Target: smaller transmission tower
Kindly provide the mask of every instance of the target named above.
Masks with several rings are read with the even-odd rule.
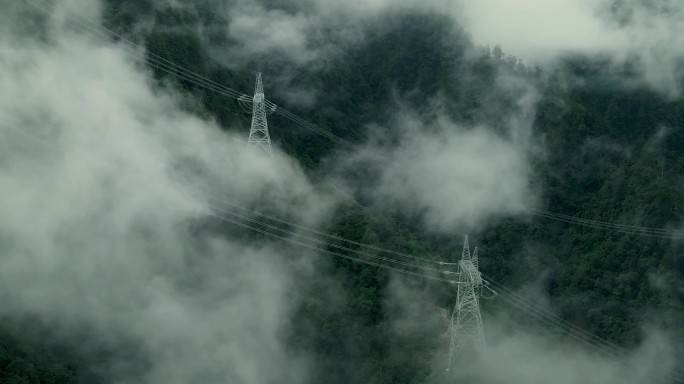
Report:
[[[478,267],[478,252],[476,247],[471,258],[468,239],[466,235],[461,258],[458,263],[459,269],[457,281],[457,300],[452,314],[450,328],[450,346],[449,359],[447,371],[450,370],[457,358],[468,348],[474,348],[475,352],[480,353],[484,352],[486,345],[479,305],[479,300],[482,284],[482,279]]]
[[[244,109],[252,114],[252,119],[250,132],[248,142],[248,146],[260,147],[270,155],[272,153],[271,144],[266,115],[267,113],[261,73],[258,73],[256,78],[255,93],[253,97],[243,96],[238,99],[239,102]]]

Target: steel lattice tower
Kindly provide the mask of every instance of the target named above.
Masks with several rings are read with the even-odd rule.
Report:
[[[239,101],[243,104],[251,101],[251,107],[252,119],[250,132],[248,141],[248,145],[259,147],[266,151],[267,153],[272,154],[271,144],[266,115],[266,110],[262,79],[261,73],[258,73],[256,78],[255,93],[251,100],[247,100],[243,97]]]
[[[471,258],[467,235],[464,242],[461,260],[458,261],[459,269],[457,281],[457,300],[452,314],[450,328],[450,346],[448,370],[452,367],[457,357],[467,348],[473,347],[477,353],[483,353],[486,345],[479,305],[479,298],[482,285],[482,279],[477,266],[478,262],[478,253],[476,248]]]

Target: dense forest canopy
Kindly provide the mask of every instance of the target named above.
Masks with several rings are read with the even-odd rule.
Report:
[[[169,165],[164,171],[174,176],[159,184],[172,190],[177,180],[209,179],[253,208],[292,218],[343,238],[427,258],[455,261],[466,232],[480,251],[480,268],[489,277],[540,303],[568,321],[633,352],[636,360],[658,336],[663,349],[645,356],[669,367],[681,361],[684,276],[683,241],[672,236],[643,236],[579,225],[531,214],[535,209],[618,225],[675,229],[681,226],[684,206],[684,99],[672,90],[684,85],[683,59],[674,59],[672,82],[649,82],[648,57],[632,56],[621,60],[600,53],[568,52],[533,67],[499,47],[479,46],[458,19],[427,6],[381,7],[354,18],[325,1],[104,0],[94,15],[104,27],[145,48],[144,57],[162,57],[228,87],[250,93],[256,72],[263,72],[267,98],[355,145],[351,151],[276,114],[268,117],[272,141],[283,160],[275,171],[217,134],[246,139],[250,118],[235,101],[151,65],[136,62],[121,52],[125,43],[114,39],[82,42],[84,29],[20,1],[0,6],[7,57],[0,56],[0,72],[21,84],[23,74],[10,56],[24,44],[44,50],[57,46],[84,58],[94,45],[109,47],[84,65],[118,63],[126,69],[86,90],[101,106],[126,113],[129,103],[110,102],[108,97],[130,98],[140,136],[116,124],[137,126],[124,118],[102,133],[93,133],[92,142],[159,140],[170,152],[134,145],[114,163],[149,161]],[[140,286],[111,285],[130,292],[119,301],[110,298],[109,290],[89,289],[87,277],[72,290],[68,279],[80,279],[68,265],[35,275],[64,288],[51,305],[43,304],[31,288],[19,288],[24,244],[11,225],[0,225],[0,299],[9,304],[0,310],[0,383],[187,382],[440,383],[452,380],[442,372],[448,348],[446,313],[451,313],[456,291],[450,285],[403,276],[352,261],[308,253],[202,215],[178,193],[153,204],[134,193],[131,212],[141,209],[128,228],[110,239],[111,228],[87,217],[118,212],[94,207],[118,207],[117,199],[104,197],[93,206],[83,203],[91,248],[72,232],[57,232],[55,257],[73,263],[69,252],[148,254],[135,271],[140,270]],[[563,361],[572,372],[585,367],[586,356],[564,355],[553,347],[511,342],[505,335],[518,332],[537,336],[540,327],[529,314],[500,300],[481,300],[485,328],[495,345],[491,363],[504,369],[516,350],[533,365]],[[34,131],[59,146],[68,134],[56,138],[43,128],[71,121],[47,108],[16,117],[9,97],[0,101],[7,144],[14,138],[10,127],[43,127]],[[648,14],[673,13],[652,2],[608,7],[614,23],[627,25],[646,9]],[[144,168],[139,177],[121,185],[105,172],[102,190],[157,189]],[[464,382],[518,382],[525,375],[497,376],[496,369],[480,372],[475,367],[461,378]],[[0,174],[11,188],[18,155],[0,156]],[[168,298],[159,292],[176,292],[181,301],[159,308],[145,301]],[[552,334],[550,344],[575,344],[569,334]],[[187,237],[175,238],[178,216],[187,224]],[[577,383],[590,381],[566,372],[558,382]],[[222,184],[212,179],[224,169],[236,178]],[[32,60],[37,68],[54,63],[49,55]],[[126,90],[110,96],[95,94],[99,88]],[[138,273],[115,263],[109,273]],[[554,369],[534,375],[534,380],[548,380]],[[240,318],[238,325],[221,326],[222,319]],[[57,12],[81,12],[57,2]],[[34,208],[47,215],[54,211],[49,204]],[[613,374],[594,382],[615,383]],[[174,259],[173,265],[159,263],[161,256]],[[174,276],[148,282],[146,276]],[[57,72],[70,74],[68,61]],[[158,212],[174,207],[184,214]],[[219,129],[203,134],[205,124]],[[254,345],[241,339],[267,340]],[[254,30],[249,23],[268,23]],[[302,30],[289,30],[286,20]],[[9,202],[0,212],[13,212]]]

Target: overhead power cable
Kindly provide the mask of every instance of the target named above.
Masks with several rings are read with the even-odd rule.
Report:
[[[209,215],[218,219],[262,234],[274,238],[299,246],[307,248],[323,253],[369,265],[408,275],[439,281],[456,285],[457,281],[435,276],[416,272],[395,267],[378,262],[372,261],[333,251],[311,244],[307,243],[260,228],[223,215],[211,210]]]
[[[530,212],[534,215],[570,224],[583,226],[591,228],[627,234],[659,238],[680,240],[684,240],[684,231],[679,231],[628,225],[618,224],[594,220],[584,219],[572,216],[565,215],[543,210],[533,210]]]
[[[155,68],[181,80],[230,98],[237,99],[245,96],[245,94],[225,86],[174,63],[137,45],[108,29],[79,16],[68,18],[71,25],[103,42],[119,41],[128,54]],[[531,212],[539,216],[576,225],[628,234],[647,236],[661,238],[684,239],[684,234],[680,231],[675,231],[637,226],[618,224],[594,220],[584,219],[542,210],[535,210]],[[353,144],[314,124],[290,112],[280,108],[270,101],[266,101],[270,108],[283,117],[332,141],[344,147],[351,148]],[[434,276],[427,276],[403,270],[356,258],[345,256],[346,258],[371,265],[423,277],[435,279]],[[405,257],[407,256],[416,259],[416,257],[332,236],[327,236],[335,239],[345,241],[356,245]],[[23,0],[26,2],[49,13],[51,9],[49,4],[42,0]],[[368,252],[362,252],[361,255],[377,258],[378,260],[397,263],[397,261],[387,258],[378,258]],[[571,330],[590,337],[596,343],[596,336],[573,327]],[[321,243],[341,250],[352,251],[347,247],[343,247],[329,243]],[[312,247],[322,252],[341,256],[340,252],[334,252],[317,247]],[[404,262],[398,264],[433,271],[438,271]],[[446,263],[433,260],[423,259],[423,261],[445,265],[452,265],[455,263]],[[604,340],[601,345],[616,353],[614,345],[606,345]],[[282,238],[292,242],[290,238],[269,233],[269,236]],[[519,300],[507,293],[502,295],[512,300]],[[446,282],[454,282],[446,279],[436,279]],[[294,231],[288,234],[299,236]],[[568,325],[558,321],[557,325]],[[319,231],[311,232],[321,235]],[[298,225],[298,229],[305,229]],[[263,225],[263,222],[255,222]],[[304,245],[311,248],[311,245]]]
[[[71,26],[103,43],[117,43],[130,55],[170,75],[226,96],[233,98],[238,98],[244,94],[223,85],[185,68],[154,53],[97,23],[91,21],[77,14],[68,14],[66,20]],[[53,13],[52,5],[43,0],[22,0],[48,14]]]
[[[548,215],[569,220],[588,223],[588,224],[601,225],[616,228],[628,230],[635,230],[645,232],[660,234],[669,234],[673,232],[673,231],[665,229],[644,227],[642,226],[619,224],[603,221],[581,218],[576,217],[548,211],[544,210],[533,210],[533,212],[540,214]]]
[[[560,329],[568,331],[571,336],[577,337],[581,340],[590,343],[596,343],[613,355],[624,356],[627,351],[609,341],[604,339],[569,322],[555,314],[539,306],[501,284],[482,274],[487,284],[493,285],[498,294],[504,296],[506,300],[524,309],[528,313],[532,313],[537,315],[545,321],[555,325]]]
[[[257,211],[245,207],[223,199],[219,199],[213,196],[205,194],[203,197],[211,201],[214,206],[229,206],[240,210],[250,214],[259,216],[269,220],[277,222],[327,238],[344,242],[353,245],[380,252],[425,263],[440,265],[456,265],[459,263],[451,263],[405,253],[392,250],[352,240],[341,237],[288,221]]]
[[[270,216],[260,215],[269,219],[325,237],[370,249],[390,254],[400,255],[424,263],[422,264],[387,257],[333,243],[299,233],[236,213],[216,204],[217,199],[202,195],[211,211],[211,216],[219,218],[223,221],[249,228],[266,235],[283,240],[328,254],[345,258],[354,261],[406,274],[449,283],[456,284],[454,280],[446,277],[457,273],[424,265],[427,262],[438,265],[443,264],[429,259],[402,253],[350,240],[337,236],[327,235],[323,232]],[[48,147],[55,148],[62,153],[54,144],[25,131],[9,127],[14,131]],[[352,256],[324,248],[325,246],[358,255]],[[407,268],[411,268],[424,271],[421,273],[400,268],[395,265]],[[194,196],[189,191],[188,186],[182,186],[187,196]],[[250,211],[245,208],[235,204],[230,204],[243,210]],[[240,220],[252,223],[253,225],[246,224]],[[230,203],[223,201],[225,205]],[[314,243],[310,244],[302,240]],[[297,240],[290,237],[302,239]],[[227,215],[234,218],[225,217]]]
[[[421,269],[420,265],[390,259],[344,247],[339,246],[307,236],[302,236],[292,231],[285,229],[229,211],[222,207],[209,203],[210,210],[209,215],[222,221],[292,244],[337,257],[395,272],[413,276],[457,285],[457,281],[433,274],[428,274],[405,269],[387,263],[396,263],[405,267]],[[577,326],[542,308],[482,273],[484,283],[487,288],[509,303],[521,309],[542,323],[564,331],[570,336],[606,355],[618,358],[623,358],[628,355],[628,351],[596,335]],[[393,251],[356,242],[337,236],[327,235],[323,232],[318,231],[270,216],[251,211],[251,212],[275,221],[298,228],[323,236],[390,253],[396,253]],[[45,145],[55,147],[52,144],[22,130],[18,133],[27,135],[31,138]],[[329,246],[362,256],[369,257],[375,260],[371,260],[323,248]],[[682,383],[684,376],[678,372],[672,372],[668,377],[674,376]],[[249,211],[245,208],[232,204],[237,208]],[[294,236],[314,243],[298,240]],[[446,272],[432,269],[433,272]],[[434,260],[422,259],[433,263]],[[398,253],[407,256],[411,255]]]
[[[67,15],[67,21],[77,29],[104,43],[119,42],[128,54],[154,68],[164,72],[178,79],[227,97],[238,100],[249,96],[234,89],[225,86],[175,63],[140,46],[99,24],[79,15]],[[543,210],[531,210],[532,214],[538,216],[575,225],[633,235],[682,240],[684,239],[684,231],[673,231],[662,229],[619,224],[579,218]],[[269,100],[265,100],[267,107],[272,111],[300,126],[326,138],[345,148],[353,148],[354,144],[278,106]],[[25,2],[49,14],[52,10],[52,5],[43,0],[22,0]]]
[[[237,100],[250,96],[236,90],[223,85],[173,62],[140,46],[111,30],[82,16],[72,13],[67,15],[67,22],[78,30],[91,36],[97,40],[104,43],[119,42],[129,55],[159,70],[179,79],[227,97]],[[266,100],[266,106],[272,111],[300,126],[324,137],[346,148],[353,148],[354,144],[294,114],[278,106],[269,100]],[[52,13],[52,5],[43,0],[22,0],[26,3],[48,14]]]
[[[281,108],[276,108],[275,113],[280,115],[294,122],[299,125],[312,131],[336,143],[349,149],[354,148],[354,144],[308,121],[288,111]]]
[[[492,291],[509,303],[524,310],[526,314],[530,315],[544,324],[563,331],[569,336],[575,339],[605,355],[621,359],[625,358],[629,355],[629,351],[576,325],[540,307],[506,287],[482,274],[486,279],[484,281]],[[681,373],[675,372],[663,373],[662,375],[669,379],[682,380]],[[494,286],[495,290],[489,287],[490,284]],[[456,281],[448,281],[453,285]],[[250,229],[255,229],[251,226],[246,226]],[[299,242],[296,242],[297,245],[303,245]],[[329,243],[322,243],[328,246]],[[429,277],[423,274],[422,277]],[[286,240],[287,238],[279,237]]]
[[[298,238],[317,243],[321,245],[337,249],[343,251],[351,252],[361,256],[363,256],[385,262],[394,263],[405,267],[409,267],[439,274],[454,274],[455,272],[446,271],[409,262],[381,256],[367,252],[339,245],[316,238],[292,231],[242,215],[223,208],[212,205],[212,209],[214,210],[257,225],[262,228],[267,228],[270,230],[279,232]]]
[[[483,274],[485,278],[484,283],[493,285],[498,295],[508,303],[522,310],[527,315],[531,316],[545,324],[552,327],[563,331],[569,336],[594,349],[604,355],[618,359],[624,359],[628,357],[631,352],[574,324],[541,307],[499,283],[487,277]],[[672,382],[684,383],[684,374],[677,370],[658,375]]]

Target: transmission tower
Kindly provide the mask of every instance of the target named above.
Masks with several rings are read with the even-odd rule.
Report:
[[[471,258],[468,239],[466,235],[461,258],[458,263],[459,269],[457,280],[457,300],[452,314],[450,328],[450,346],[449,359],[447,371],[451,369],[457,358],[468,348],[474,348],[476,353],[484,352],[486,345],[479,305],[479,300],[482,284],[482,279],[477,266],[478,262],[478,253],[476,248]]]
[[[267,111],[264,93],[261,73],[258,73],[256,79],[255,92],[253,97],[249,97],[245,95],[241,96],[238,100],[243,109],[252,114],[252,119],[250,132],[248,141],[248,145],[261,148],[269,154],[272,154],[271,143],[266,116],[267,112],[273,112],[270,110]]]

